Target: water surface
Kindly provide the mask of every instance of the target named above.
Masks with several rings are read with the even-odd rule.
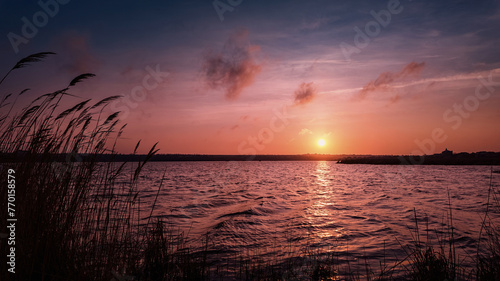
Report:
[[[218,251],[229,255],[251,253],[262,257],[277,256],[290,257],[289,250],[299,255],[306,249],[316,249],[319,253],[335,251],[354,261],[363,257],[378,265],[382,256],[388,261],[404,258],[405,253],[401,246],[409,243],[415,239],[415,210],[421,232],[421,241],[428,241],[424,229],[429,229],[430,244],[438,245],[438,238],[445,238],[452,218],[458,254],[463,257],[475,254],[478,234],[484,214],[491,178],[493,187],[498,187],[500,175],[491,173],[491,166],[423,166],[381,165],[345,165],[328,162],[164,162],[148,163],[140,179],[141,201],[145,210],[153,202],[163,174],[165,173],[154,216],[164,219],[173,229],[184,231],[195,242],[209,232],[211,245]],[[498,214],[491,213],[493,217],[498,218]]]

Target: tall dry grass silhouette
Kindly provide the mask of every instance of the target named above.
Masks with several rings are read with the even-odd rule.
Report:
[[[136,179],[145,163],[141,162],[129,177],[129,184],[121,185],[116,183],[117,177],[124,174],[125,163],[98,162],[98,156],[105,154],[116,155],[115,146],[126,125],[119,127],[118,112],[106,115],[104,110],[109,103],[119,97],[114,95],[94,103],[91,99],[80,101],[71,94],[71,90],[79,83],[95,75],[88,73],[75,77],[65,88],[39,96],[16,113],[18,98],[29,90],[24,90],[15,96],[5,93],[0,102],[0,153],[14,157],[16,162],[2,165],[1,174],[5,175],[8,168],[14,169],[16,178],[16,250],[17,260],[15,278],[19,280],[111,280],[114,272],[128,272],[137,271],[141,260],[139,248],[143,241],[139,222]],[[54,53],[44,52],[29,56],[19,61],[0,81],[0,86],[10,73],[46,58]],[[74,106],[63,110],[60,105],[64,99],[75,102]],[[0,200],[0,209],[7,210],[7,200]],[[153,146],[147,159],[158,151]],[[7,272],[6,264],[2,262],[2,275]],[[6,177],[1,177],[1,185],[6,187]],[[6,212],[2,212],[2,221],[6,221]],[[6,252],[6,244],[2,243],[2,253]],[[7,192],[2,187],[2,198]]]

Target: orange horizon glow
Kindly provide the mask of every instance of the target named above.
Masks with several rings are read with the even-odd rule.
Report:
[[[71,88],[71,96],[65,97],[60,106],[69,108],[85,99],[99,100],[114,95],[123,96],[105,108],[104,117],[119,111],[122,124],[128,124],[115,149],[121,153],[132,153],[138,140],[142,140],[138,153],[146,153],[158,141],[159,153],[200,154],[355,154],[398,155],[439,153],[446,148],[458,152],[500,151],[500,62],[497,47],[500,41],[495,30],[500,26],[500,11],[490,3],[458,3],[450,6],[472,19],[470,25],[458,24],[463,21],[443,3],[429,1],[425,4],[400,3],[401,14],[393,14],[387,26],[380,26],[380,32],[365,33],[367,24],[378,24],[372,12],[387,8],[381,3],[347,2],[341,5],[319,1],[288,4],[279,1],[270,6],[250,2],[227,14],[223,25],[211,5],[190,5],[179,2],[166,1],[152,5],[132,1],[118,15],[111,3],[103,4],[108,8],[95,11],[95,5],[81,4],[82,9],[68,6],[60,24],[49,24],[34,40],[18,41],[18,52],[14,52],[6,39],[1,47],[6,55],[0,58],[4,73],[19,60],[37,50],[50,50],[58,55],[14,72],[2,85],[4,93],[18,93],[27,88],[35,89],[22,95],[17,104],[28,103],[41,94],[64,88],[74,77],[83,73],[96,73],[96,77]],[[8,4],[16,8],[17,13],[3,10],[6,24],[0,27],[5,34],[21,32],[24,6],[14,1]],[[318,139],[324,139],[325,145],[318,145]],[[95,21],[95,12],[103,21]],[[434,13],[440,17],[427,16]]]
[[[446,148],[459,152],[500,151],[500,131],[487,129],[497,127],[500,115],[497,110],[500,106],[500,100],[494,95],[482,101],[475,96],[475,90],[480,84],[475,76],[487,77],[492,74],[492,81],[500,81],[500,70],[472,73],[469,77],[427,78],[417,79],[407,85],[399,84],[397,90],[378,90],[362,100],[352,100],[352,95],[358,93],[359,89],[346,90],[345,94],[337,95],[324,91],[316,93],[315,99],[304,106],[295,106],[287,99],[270,103],[255,101],[255,105],[250,104],[251,92],[265,92],[268,85],[257,82],[248,88],[247,95],[237,100],[194,111],[171,107],[170,111],[150,109],[149,116],[165,116],[157,121],[143,116],[144,122],[138,127],[129,128],[128,138],[135,136],[150,139],[152,144],[159,140],[160,153],[205,154],[301,154],[315,153],[336,154],[372,154],[376,155],[425,154],[439,153]],[[134,141],[121,140],[118,148],[123,151],[131,150]],[[287,83],[276,81],[271,89],[286,87]],[[396,102],[391,99],[395,91],[401,98]],[[327,145],[331,138],[335,139],[335,146]],[[318,145],[319,139],[325,139],[325,146]],[[481,93],[488,94],[486,86]]]

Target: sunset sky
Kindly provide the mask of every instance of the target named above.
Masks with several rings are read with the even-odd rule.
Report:
[[[79,85],[71,92],[79,97],[100,99],[112,95],[124,95],[123,99],[108,106],[109,113],[121,111],[121,118],[128,126],[119,144],[119,152],[130,153],[139,139],[143,141],[144,152],[157,141],[161,153],[238,154],[291,154],[314,153],[345,154],[433,154],[448,148],[457,152],[500,151],[500,1],[450,1],[396,0],[384,1],[251,1],[247,0],[193,1],[123,1],[115,2],[63,0],[5,1],[0,3],[0,72],[2,76],[21,58],[36,52],[51,51],[58,53],[29,68],[18,70],[2,85],[0,94],[32,88],[24,98],[26,102],[44,93],[62,88],[76,75],[87,72],[96,73],[96,77]],[[83,101],[78,98],[68,98],[67,105]],[[326,145],[317,145],[322,138]]]

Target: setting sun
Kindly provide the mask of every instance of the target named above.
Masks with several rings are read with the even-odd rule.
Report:
[[[317,143],[318,143],[318,145],[322,147],[325,146],[326,143],[324,139],[319,139]]]

